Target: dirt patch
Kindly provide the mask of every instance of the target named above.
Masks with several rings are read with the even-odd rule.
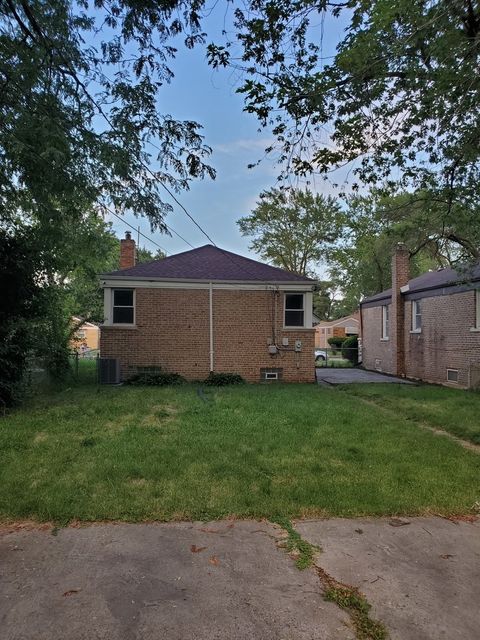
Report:
[[[104,423],[105,428],[109,431],[113,433],[117,433],[123,431],[125,427],[132,423],[135,418],[135,414],[124,414],[117,417],[113,420],[109,420]]]
[[[155,405],[151,407],[151,412],[143,417],[139,426],[149,427],[153,427],[161,425],[165,425],[171,423],[175,420],[178,410],[174,405]]]
[[[53,530],[56,526],[51,522],[47,522],[43,523],[27,520],[29,521],[15,521],[0,523],[0,535],[5,535],[18,532],[25,531],[46,531]]]
[[[105,422],[104,427],[105,425],[105,429],[112,433],[118,433],[124,430],[124,424],[121,422],[108,420],[110,421]]]
[[[128,484],[135,487],[142,487],[146,485],[148,481],[144,478],[132,478],[128,480]]]
[[[432,427],[424,423],[420,422],[416,422],[420,427],[430,431],[436,435],[443,436],[447,437],[456,442],[461,446],[467,449],[475,452],[480,454],[480,446],[474,443],[460,438],[440,428]]]
[[[480,454],[480,445],[475,444],[467,440],[462,439],[439,427],[433,427],[419,420],[411,419],[418,427],[427,430],[436,435],[446,437],[455,442],[466,449],[474,452]],[[361,397],[355,396],[360,400],[366,404],[374,406],[389,414],[396,413],[391,409],[386,407],[373,400],[371,400]]]

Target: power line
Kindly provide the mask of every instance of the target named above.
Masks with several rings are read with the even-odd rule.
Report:
[[[160,249],[167,255],[169,254],[166,249],[150,238],[144,234],[137,228],[132,225],[112,210],[104,205],[102,205],[108,212],[118,218],[122,223],[126,225],[132,229],[141,236],[156,246]]]
[[[187,210],[183,204],[179,201],[173,193],[158,177],[142,160],[141,164],[164,189],[170,196],[174,201],[184,212],[188,217],[202,233],[209,241],[213,246],[217,247],[216,243],[213,240],[208,234],[200,225],[195,219]]]
[[[193,245],[187,240],[182,236],[174,229],[170,226],[165,223],[166,228],[170,231],[176,235],[184,242],[193,249],[195,249],[194,245]]]
[[[75,68],[71,65],[69,60],[63,54],[63,53],[48,36],[46,36],[30,10],[26,11],[24,7],[27,18],[32,25],[34,29],[44,41],[48,42],[52,47],[57,50],[60,55],[70,74],[74,79],[87,97],[97,109],[99,113],[105,120],[112,130],[115,129],[112,122],[96,99],[91,95],[83,81],[79,78]],[[157,176],[144,161],[140,159],[140,163],[163,189],[168,193],[173,200],[184,212],[188,217],[209,241],[215,246],[217,246],[208,234],[188,211],[182,203],[178,200],[174,194]],[[35,37],[29,32],[30,36],[35,43]]]
[[[85,83],[79,78],[76,70],[62,52],[55,44],[50,37],[46,36],[35,18],[30,8],[26,10],[25,5],[23,8],[27,18],[34,30],[42,40],[46,42],[59,53],[60,57],[67,68],[69,73],[84,93],[88,100],[94,105],[98,112],[105,120],[112,130],[115,130],[112,121],[95,98],[91,95]],[[233,263],[251,275],[255,275],[247,267],[237,262],[230,253],[218,247],[214,241],[189,212],[183,204],[178,200],[174,194],[159,178],[144,161],[140,159],[140,164],[169,195],[208,240],[214,246],[222,252]],[[157,243],[146,236],[133,226],[125,221],[113,211],[105,207],[105,209],[139,234],[167,253],[166,250]],[[29,32],[29,35],[35,43],[36,38]]]

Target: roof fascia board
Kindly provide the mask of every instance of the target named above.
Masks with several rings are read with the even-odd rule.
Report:
[[[423,298],[436,297],[440,297],[460,293],[471,292],[479,287],[473,284],[464,284],[451,285],[440,287],[433,287],[416,290],[409,292],[405,297],[406,300],[415,300]]]
[[[315,285],[312,283],[307,283],[303,281],[275,282],[251,282],[245,281],[233,282],[229,282],[201,280],[181,280],[167,279],[163,280],[155,279],[143,279],[123,277],[124,278],[108,278],[102,279],[100,284],[102,288],[128,287],[141,288],[204,289],[208,289],[211,282],[214,289],[249,290],[262,290],[276,288],[286,291],[312,291]]]
[[[372,300],[359,303],[362,308],[368,308],[380,306],[384,306],[386,304],[391,304],[391,295],[383,297]]]

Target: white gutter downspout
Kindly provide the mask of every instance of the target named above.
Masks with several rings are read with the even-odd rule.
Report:
[[[209,284],[209,336],[210,352],[209,350],[210,356],[210,372],[214,372],[214,353],[213,330],[213,285],[211,281]]]

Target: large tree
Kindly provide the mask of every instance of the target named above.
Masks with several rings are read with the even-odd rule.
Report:
[[[216,66],[232,66],[242,71],[243,81],[239,89],[245,96],[246,110],[257,115],[262,125],[272,129],[288,170],[303,174],[319,172],[327,176],[332,169],[352,162],[357,181],[352,187],[367,184],[402,187],[411,190],[432,189],[448,211],[454,202],[478,202],[480,187],[479,163],[480,117],[480,4],[474,0],[302,0],[257,0],[239,6],[233,16],[238,38],[223,44],[215,43],[209,47],[210,62]],[[326,13],[333,20],[338,17],[346,27],[333,57],[325,57],[323,31]]]
[[[165,200],[165,188],[177,189],[187,188],[191,178],[213,175],[213,170],[203,162],[210,151],[203,143],[199,124],[193,121],[178,121],[158,110],[160,93],[173,76],[167,61],[175,55],[174,43],[183,31],[185,44],[190,47],[202,39],[195,2],[163,2],[124,0],[100,0],[75,2],[68,0],[1,0],[0,8],[0,113],[2,120],[0,135],[0,214],[5,216],[21,207],[24,213],[47,219],[62,206],[61,214],[74,220],[87,201],[147,216],[153,226],[166,231],[162,216],[172,208]]]
[[[191,48],[203,39],[198,11],[202,4],[193,1],[113,0],[0,0],[0,223],[4,235],[2,242],[4,278],[14,281],[15,259],[7,253],[28,242],[28,257],[22,265],[25,281],[38,284],[49,301],[41,318],[28,316],[25,305],[5,309],[4,326],[11,332],[3,336],[3,346],[10,345],[13,356],[19,344],[17,325],[33,335],[42,317],[51,340],[64,344],[69,305],[66,300],[66,286],[86,276],[85,309],[95,301],[90,285],[94,267],[108,257],[109,245],[91,235],[103,231],[98,215],[111,208],[121,213],[128,210],[148,218],[153,229],[167,232],[163,218],[172,207],[166,198],[188,187],[191,179],[215,175],[205,161],[211,150],[204,144],[200,125],[191,120],[179,121],[159,109],[161,93],[174,75],[169,65],[179,43]],[[25,323],[21,323],[18,314],[25,308]],[[19,367],[26,359],[18,359]]]
[[[313,193],[309,190],[293,189],[279,189],[273,188],[262,193],[251,214],[238,220],[238,224],[242,234],[252,239],[249,247],[264,259],[290,271],[303,275],[314,274],[319,262],[325,261],[327,253],[338,238],[342,229],[343,216],[339,206],[333,198]]]
[[[444,206],[426,193],[401,193],[390,198],[374,192],[368,196],[358,196],[349,198],[346,213],[346,225],[343,240],[329,255],[329,269],[331,278],[343,293],[342,307],[350,311],[354,310],[363,296],[374,294],[391,286],[391,258],[396,245],[400,242],[405,244],[410,254],[411,273],[413,277],[427,270],[450,266],[455,267],[480,259],[480,220],[476,208],[454,204],[450,213],[446,217]]]

